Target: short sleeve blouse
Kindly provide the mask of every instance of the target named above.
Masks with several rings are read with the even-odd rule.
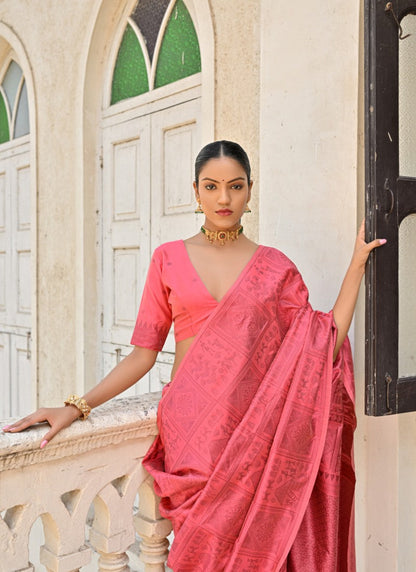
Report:
[[[176,342],[195,336],[218,304],[205,287],[190,260],[183,240],[179,240],[163,244],[154,251],[151,261],[135,326],[131,340],[131,344],[159,351],[162,349],[173,320],[175,338]]]

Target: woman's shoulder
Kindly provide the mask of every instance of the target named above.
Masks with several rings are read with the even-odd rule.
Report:
[[[285,254],[277,248],[266,246],[262,247],[266,261],[266,266],[278,285],[281,292],[289,291],[293,294],[295,291],[307,300],[308,296],[308,291],[301,274],[295,263]]]
[[[154,249],[153,254],[154,257],[158,257],[163,256],[167,254],[172,254],[179,251],[182,251],[184,247],[184,240],[174,240],[176,241],[171,241],[163,243]]]
[[[298,270],[295,264],[288,256],[278,249],[270,246],[260,245],[265,257],[274,262],[279,263],[286,266],[291,269]]]

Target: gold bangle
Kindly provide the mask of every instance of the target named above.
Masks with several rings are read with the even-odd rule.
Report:
[[[79,409],[80,413],[80,420],[86,420],[91,412],[91,407],[87,404],[86,400],[78,396],[73,394],[68,397],[64,402],[65,406],[69,405],[73,405]]]

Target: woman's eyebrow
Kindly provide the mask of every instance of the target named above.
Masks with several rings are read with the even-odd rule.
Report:
[[[221,182],[214,179],[207,177],[205,177],[200,180],[204,181],[207,180],[212,181],[216,183],[217,183]],[[243,180],[244,182],[244,177],[237,177],[237,178],[227,181],[227,183],[231,183],[238,180]]]

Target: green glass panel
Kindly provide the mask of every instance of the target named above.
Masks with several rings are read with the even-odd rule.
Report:
[[[0,93],[0,144],[9,141],[10,137],[9,132],[9,126],[7,113],[6,106],[2,93]]]
[[[201,71],[201,62],[199,45],[197,35],[190,15],[183,1],[184,0],[177,0],[168,22],[164,35],[158,59],[155,80],[155,87],[159,87],[173,82]]]
[[[111,105],[125,99],[139,95],[148,91],[149,87],[145,61],[141,47],[137,37],[132,27],[128,24],[125,31],[119,50],[114,70],[112,82]]]

